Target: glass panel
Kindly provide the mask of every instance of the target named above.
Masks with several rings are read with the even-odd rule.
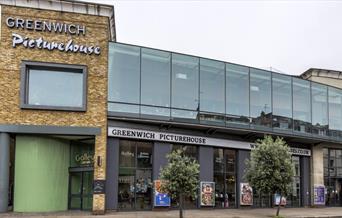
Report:
[[[272,115],[271,106],[271,73],[266,71],[251,68],[250,71],[250,115],[252,119],[252,124],[267,127],[271,127],[271,119]]]
[[[226,178],[226,198],[228,198],[228,207],[235,207],[236,195],[236,191],[235,184],[236,180],[235,176],[231,175],[227,175]]]
[[[249,118],[248,120],[249,114],[249,68],[241,66],[230,64],[226,64],[226,114],[230,115],[227,117],[227,121],[233,123],[249,123]]]
[[[328,118],[327,97],[327,86],[315,83],[312,83],[312,113],[312,133],[320,135],[327,135],[328,125]]]
[[[220,113],[224,114],[225,112],[225,64],[222,62],[214,61],[206,59],[201,59],[200,62],[200,110],[209,112]]]
[[[81,195],[81,191],[82,177],[82,173],[80,172],[78,173],[74,173],[70,174],[71,178],[70,191],[71,195],[76,195],[74,194]],[[79,204],[78,207],[80,206]]]
[[[176,54],[172,54],[172,107],[177,108],[183,109],[198,110],[199,108],[199,59],[194,57],[183,55]]]
[[[81,143],[77,141],[72,141],[70,147],[71,154],[70,157],[70,167],[78,167],[93,166],[94,164],[94,146],[95,142],[94,142],[90,144]]]
[[[141,102],[142,104],[158,106],[170,107],[170,53],[151,49],[142,48],[141,51],[142,58],[141,63]]]
[[[235,172],[235,151],[233,150],[225,150],[226,168],[226,172],[233,173]]]
[[[223,173],[224,171],[225,165],[224,167],[225,162],[224,164],[224,158],[223,149],[214,149],[214,172],[219,172]]]
[[[224,174],[222,173],[218,173],[214,172],[215,191],[215,207],[218,208],[224,208],[228,206],[228,205],[225,199],[225,183]]]
[[[83,74],[81,70],[73,71],[50,70],[44,69],[29,69],[28,78],[28,102],[26,103],[33,105],[69,107],[83,107]]]
[[[81,198],[79,197],[72,197],[70,203],[70,209],[81,209]]]
[[[336,167],[342,167],[342,150],[336,150]]]
[[[152,170],[137,170],[136,179],[136,209],[142,210],[145,209],[151,209],[152,203],[151,204],[152,190]]]
[[[297,131],[305,133],[310,133],[311,131],[311,105],[310,82],[305,80],[294,78],[293,79],[293,93],[295,93],[293,96],[293,114],[294,130]]]
[[[224,126],[225,124],[225,116],[222,114],[217,114],[204,112],[200,112],[199,119],[200,117],[200,123],[204,124],[215,125],[219,125]]]
[[[170,110],[169,108],[153,107],[145,106],[141,106],[141,115],[144,116],[146,115],[147,116],[151,118],[158,119],[169,119],[170,117]]]
[[[184,120],[182,121],[188,122],[186,121],[194,122],[198,121],[198,111],[194,111],[180,110],[172,109],[171,112],[172,113],[171,115],[173,119],[173,120],[180,121]]]
[[[300,176],[300,160],[299,156],[292,156],[292,160],[294,167],[294,175],[296,176]]]
[[[108,103],[108,111],[116,112],[129,113],[136,114],[137,117],[139,113],[139,105],[122,104],[118,103]]]
[[[93,173],[94,175],[93,171],[89,172],[84,172],[83,175],[83,195],[92,195],[93,191]]]
[[[134,141],[120,140],[120,150],[119,163],[120,167],[135,167],[135,157],[136,153],[135,149],[136,149],[135,143]]]
[[[120,168],[119,172],[118,187],[118,208],[121,209],[125,210],[134,209],[135,207],[135,193],[134,195],[135,189],[135,170],[133,169],[124,168]]]
[[[108,97],[109,101],[115,101],[131,103],[140,103],[140,48],[135,46],[125,45],[113,43],[109,43],[109,48],[108,83]]]
[[[273,104],[273,127],[275,128],[286,129],[292,129],[292,90],[291,77],[281,75],[277,74],[273,73],[275,74],[272,74],[272,82]]]
[[[336,89],[337,88],[328,87],[329,113],[329,135],[331,136],[338,137],[342,136],[341,134],[342,126],[342,90]]]
[[[92,208],[93,202],[93,198],[91,197],[83,197],[82,200],[82,205],[83,203],[82,208],[84,210],[91,210]]]
[[[151,143],[147,143],[139,142],[137,148],[137,167],[140,168],[152,168],[152,147]]]

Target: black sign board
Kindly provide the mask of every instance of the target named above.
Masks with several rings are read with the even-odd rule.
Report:
[[[105,180],[94,180],[93,187],[93,193],[96,194],[104,194],[105,192]]]

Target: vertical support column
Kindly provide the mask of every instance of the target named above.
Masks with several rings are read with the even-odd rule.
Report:
[[[153,148],[153,180],[155,180],[159,179],[160,168],[164,166],[168,163],[166,156],[167,154],[171,152],[172,147],[171,144],[165,143],[155,142]]]
[[[301,196],[301,200],[302,204],[301,206],[308,207],[306,206],[310,206],[310,195],[311,191],[310,186],[310,157],[302,156],[301,159],[300,163],[301,167],[300,171],[301,177],[301,193],[300,191]]]
[[[240,205],[240,183],[247,182],[244,178],[244,172],[246,168],[245,160],[250,158],[250,151],[246,150],[238,150],[237,154],[237,158],[236,162],[237,166],[236,168],[237,172],[236,187],[236,196],[237,206],[239,209]]]
[[[117,210],[118,200],[118,188],[119,166],[119,146],[120,140],[117,138],[109,137],[107,141],[107,152],[106,179],[106,209],[109,210]]]
[[[311,205],[315,205],[314,204],[313,198],[314,199],[313,193],[314,193],[313,189],[315,184],[324,184],[324,175],[323,156],[323,146],[320,144],[312,147],[311,169]]]
[[[7,133],[0,133],[0,213],[3,212],[7,212],[8,206],[8,201],[9,181],[9,176],[10,146],[10,135]]]

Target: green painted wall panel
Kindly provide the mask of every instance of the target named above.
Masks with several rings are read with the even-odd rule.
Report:
[[[14,212],[40,212],[63,211],[68,209],[68,173],[70,149],[68,141],[50,138],[31,136],[16,136],[16,142],[15,165],[14,207]]]

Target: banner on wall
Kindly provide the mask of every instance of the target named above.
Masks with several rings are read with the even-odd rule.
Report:
[[[286,197],[283,196],[280,201],[280,194],[275,194],[274,197],[274,205],[279,205],[279,202],[281,206],[285,206],[287,204]]]
[[[314,184],[314,205],[325,205],[325,186],[321,184]]]
[[[240,205],[253,205],[253,190],[249,183],[240,183]]]
[[[168,194],[165,193],[161,193],[160,189],[161,185],[164,182],[161,180],[155,180],[154,183],[154,206],[157,207],[167,207],[171,205],[171,200]]]
[[[201,180],[200,185],[201,189],[201,193],[200,198],[201,206],[215,206],[215,183],[213,182],[202,182]]]

